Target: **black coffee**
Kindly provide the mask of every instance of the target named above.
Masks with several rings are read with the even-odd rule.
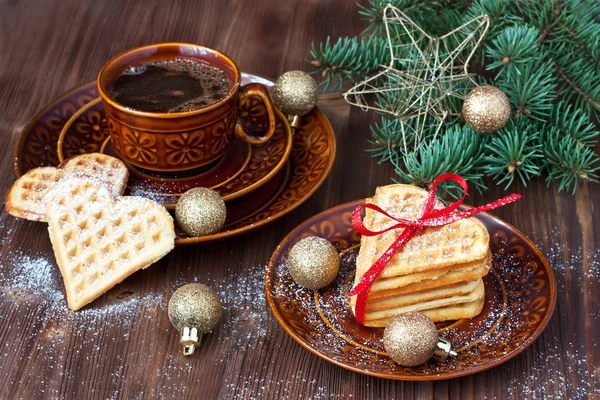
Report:
[[[113,83],[109,91],[109,96],[122,105],[139,111],[173,113],[189,111],[205,107],[216,102],[225,97],[231,88],[231,84],[227,79],[224,72],[220,68],[201,61],[186,59],[174,59],[157,61],[143,64],[133,64],[121,75]]]

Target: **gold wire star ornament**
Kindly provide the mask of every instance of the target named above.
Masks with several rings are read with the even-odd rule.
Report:
[[[460,114],[460,109],[454,109],[450,103],[452,96],[463,100],[469,88],[476,84],[467,70],[468,64],[488,29],[490,18],[486,15],[480,15],[441,37],[433,37],[425,32],[396,7],[389,5],[384,10],[384,22],[392,61],[375,75],[355,85],[344,94],[345,101],[366,110],[373,110],[395,116],[399,119],[403,139],[404,153],[408,153],[408,135],[416,150],[420,143],[424,131],[433,132],[434,139],[447,117]],[[366,95],[374,95],[374,100],[367,101]]]

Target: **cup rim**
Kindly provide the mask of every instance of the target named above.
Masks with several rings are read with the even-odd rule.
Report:
[[[240,71],[236,63],[227,55],[215,49],[205,46],[191,43],[179,42],[165,42],[163,43],[158,43],[141,46],[126,50],[118,54],[105,63],[98,74],[96,80],[99,93],[102,100],[119,111],[141,117],[166,119],[167,118],[179,118],[193,116],[205,113],[220,107],[237,94],[241,79]],[[125,106],[110,98],[102,86],[101,82],[101,78],[112,65],[114,63],[125,56],[138,51],[150,48],[173,47],[179,47],[184,46],[200,48],[208,51],[227,61],[233,68],[235,75],[235,81],[227,95],[222,98],[217,102],[201,108],[189,111],[169,113],[165,112],[157,112],[141,111]]]

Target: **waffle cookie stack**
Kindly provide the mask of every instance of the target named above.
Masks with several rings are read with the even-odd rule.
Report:
[[[414,237],[395,254],[375,281],[368,295],[365,316],[365,325],[372,327],[385,327],[393,315],[409,311],[422,311],[435,322],[473,317],[481,312],[484,302],[484,286],[481,278],[488,273],[491,265],[491,253],[489,249],[489,235],[484,225],[475,216],[438,227],[428,227]],[[374,197],[366,200],[398,218],[415,221],[418,217],[429,192],[410,185],[391,185],[378,188]],[[375,236],[362,236],[354,285],[358,284],[365,273],[393,243],[404,229],[400,228]],[[368,209],[363,222],[371,230],[382,230],[397,223],[381,214]],[[356,295],[350,300],[353,310],[356,303]],[[442,207],[438,202],[436,208]]]

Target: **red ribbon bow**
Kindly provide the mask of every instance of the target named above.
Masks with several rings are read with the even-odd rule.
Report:
[[[432,184],[428,196],[422,209],[421,217],[416,220],[406,220],[394,217],[374,204],[366,203],[356,208],[352,215],[352,222],[354,227],[359,234],[367,236],[375,236],[399,228],[405,228],[402,233],[369,270],[365,273],[360,282],[349,294],[349,296],[358,295],[355,308],[355,315],[357,320],[364,325],[364,317],[368,294],[373,283],[396,252],[419,232],[422,232],[425,227],[440,226],[454,222],[458,220],[470,217],[478,213],[494,209],[516,201],[523,196],[516,194],[512,194],[488,204],[462,211],[454,212],[463,202],[468,192],[468,186],[466,182],[461,176],[450,173],[444,173],[437,177]],[[441,209],[434,209],[436,198],[436,192],[438,184],[446,180],[452,181],[463,187],[463,195],[459,200]],[[365,207],[378,212],[396,221],[398,223],[380,231],[373,231],[365,227],[362,221],[361,213]]]

